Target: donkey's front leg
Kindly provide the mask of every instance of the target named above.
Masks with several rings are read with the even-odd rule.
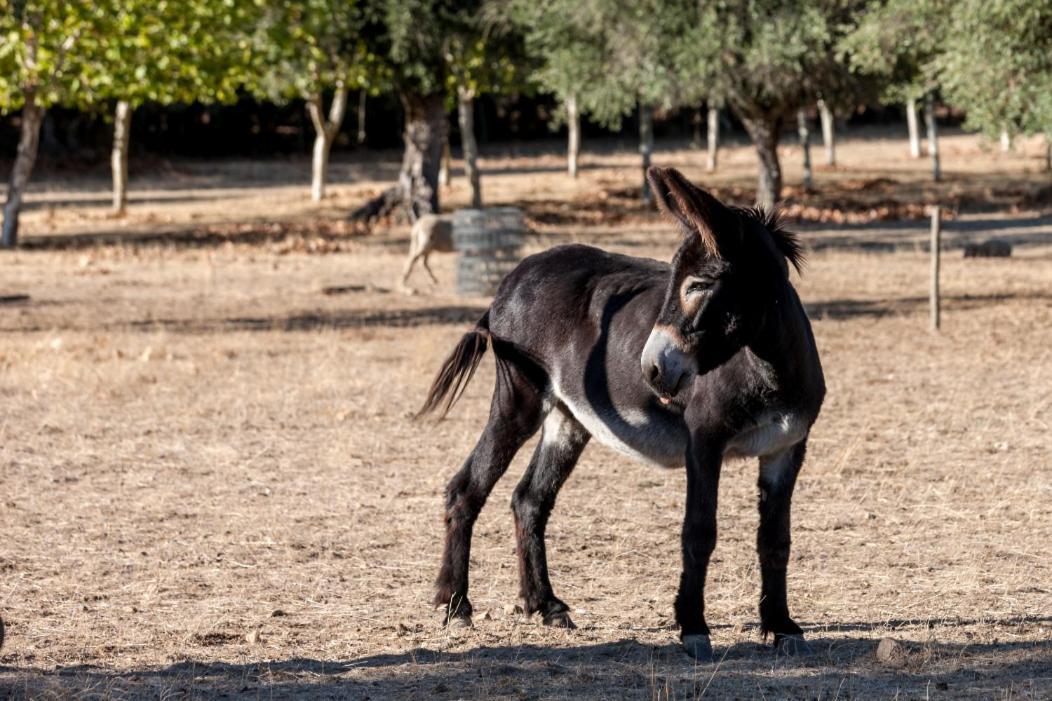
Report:
[[[676,620],[681,630],[681,639],[685,652],[692,657],[704,661],[712,661],[712,649],[704,613],[704,588],[708,564],[716,541],[716,519],[718,484],[723,452],[710,445],[693,445],[687,456],[687,484],[686,511],[682,534],[683,568],[679,590],[675,604]]]
[[[761,626],[764,636],[773,632],[775,648],[787,654],[808,654],[811,648],[804,642],[802,630],[790,617],[787,602],[786,581],[787,567],[790,551],[790,519],[791,499],[797,475],[804,459],[807,444],[803,441],[786,450],[760,459],[759,494],[759,506],[760,520],[757,537],[757,549],[761,568],[762,586],[760,605]]]

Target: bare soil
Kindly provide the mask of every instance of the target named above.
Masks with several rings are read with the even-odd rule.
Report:
[[[797,285],[813,319],[830,389],[795,498],[789,604],[818,651],[812,658],[779,659],[762,643],[757,618],[755,464],[730,461],[720,486],[720,538],[706,594],[718,664],[696,665],[679,651],[672,617],[685,482],[683,472],[646,466],[593,443],[564,489],[547,532],[555,591],[573,607],[577,631],[552,630],[513,612],[518,587],[509,497],[532,449],[524,448],[482,512],[472,549],[474,629],[445,631],[429,605],[440,552],[442,490],[482,429],[494,377],[488,358],[451,417],[439,424],[410,421],[438,365],[488,300],[455,295],[453,256],[432,258],[441,283],[406,297],[396,285],[408,238],[399,223],[367,234],[343,228],[341,217],[398,166],[395,158],[337,163],[334,196],[319,208],[307,204],[304,162],[185,164],[139,182],[127,220],[107,218],[105,182],[88,179],[37,183],[23,227],[28,249],[2,255],[0,326],[0,612],[8,627],[0,659],[0,697],[81,698],[807,698],[1052,698],[1052,222],[1020,200],[962,208],[947,226],[942,332],[927,331],[927,223],[800,217],[811,261]],[[530,250],[576,239],[634,255],[669,258],[678,238],[668,224],[624,195],[640,177],[632,152],[606,145],[575,182],[563,174],[556,151],[491,154],[483,162],[486,200],[524,205],[537,229]],[[819,171],[812,206],[860,213],[843,202],[854,183],[882,179],[897,206],[923,206],[958,188],[981,205],[989,182],[1026,193],[1046,185],[1035,144],[1004,155],[964,135],[946,139],[944,185],[925,185],[926,163],[905,158],[905,140],[877,136],[841,143],[839,168]],[[741,145],[723,152],[719,175],[705,177],[698,152],[665,149],[656,157],[728,192],[749,187],[753,155]],[[1008,236],[1017,248],[1009,259],[964,260],[958,245],[991,235]],[[461,177],[445,195],[454,206],[467,199]],[[786,148],[787,178],[794,182],[796,151]]]

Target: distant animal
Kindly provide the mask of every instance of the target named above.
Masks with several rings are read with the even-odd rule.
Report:
[[[429,265],[428,261],[429,255],[433,252],[453,252],[453,226],[452,217],[432,214],[427,214],[418,218],[411,228],[410,241],[410,251],[403,272],[402,283],[403,289],[409,290],[408,285],[409,277],[417,261],[421,260],[424,268],[434,283],[439,283]]]
[[[964,248],[964,258],[979,257],[1010,257],[1012,252],[1012,247],[1010,243],[1002,239],[993,238],[982,242],[966,244]]]
[[[807,652],[801,628],[789,615],[785,576],[790,552],[790,502],[809,434],[825,397],[824,375],[809,321],[789,278],[789,265],[800,268],[803,256],[797,239],[767,210],[728,207],[673,169],[652,168],[646,173],[659,207],[677,222],[684,237],[670,264],[609,253],[582,245],[563,245],[526,258],[503,281],[490,307],[444,362],[418,415],[447,411],[461,395],[491,343],[498,368],[488,421],[475,447],[446,488],[444,549],[435,600],[448,624],[471,624],[468,572],[472,527],[490,492],[519,449],[539,428],[542,437],[513,496],[521,595],[528,613],[539,613],[545,625],[574,628],[567,605],[554,594],[548,573],[544,532],[557,495],[591,437],[638,459],[668,467],[687,466],[687,488],[682,536],[682,572],[674,610],[684,650],[695,659],[712,660],[712,648],[704,612],[704,585],[715,541],[718,482],[725,457],[759,457],[759,527],[757,541],[762,587],[759,610],[762,631],[784,653]]]

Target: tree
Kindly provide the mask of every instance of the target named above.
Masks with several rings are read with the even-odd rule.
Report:
[[[529,62],[520,38],[508,23],[495,20],[489,11],[490,5],[485,5],[473,12],[468,11],[453,25],[456,31],[449,36],[446,58],[448,72],[447,87],[451,100],[455,102],[466,174],[472,192],[471,207],[482,207],[481,180],[477,163],[478,149],[474,129],[475,99],[484,94],[497,94],[520,88],[528,88],[525,74],[529,69]]]
[[[721,2],[697,4],[694,16],[683,21],[684,28],[679,39],[680,80],[685,84],[700,85],[727,105],[744,125],[755,147],[759,163],[757,202],[765,206],[775,203],[781,197],[782,175],[777,149],[783,125],[804,105],[815,104],[820,97],[828,102],[852,95],[862,89],[835,47],[851,25],[851,16],[860,3],[851,1],[806,0],[795,4],[773,0],[725,0]]]
[[[888,102],[905,102],[910,136],[910,153],[916,157],[920,155],[915,103],[924,100],[925,120],[928,130],[929,153],[932,158],[933,180],[941,178],[935,110],[940,84],[940,78],[937,59],[944,47],[949,18],[957,4],[948,0],[878,0],[867,5],[858,17],[855,28],[841,40],[840,49],[856,74],[869,76],[882,86],[882,98]]]
[[[555,0],[539,3],[528,0],[518,0],[512,4],[530,50],[541,62],[536,77],[544,88],[556,94],[565,104],[570,128],[570,172],[576,173],[577,114],[582,111],[604,126],[617,127],[626,115],[637,110],[640,140],[642,197],[645,201],[650,197],[645,171],[649,165],[653,148],[653,113],[656,108],[668,108],[679,102],[686,92],[679,89],[673,40],[693,3],[682,0],[646,0],[630,3],[613,0]]]
[[[265,97],[280,101],[296,98],[303,99],[315,133],[312,161],[311,199],[317,203],[325,197],[330,151],[344,120],[350,91],[355,88],[380,85],[376,63],[367,46],[367,38],[374,25],[378,9],[361,0],[292,0],[281,3],[268,3],[256,39],[257,74],[253,85],[254,91]],[[332,95],[327,111],[324,98],[327,93]]]
[[[999,0],[995,2],[960,0],[948,18],[943,49],[933,61],[945,96],[951,103],[967,110],[965,127],[981,131],[991,138],[1007,133],[1052,135],[1052,0]]]
[[[0,0],[0,114],[21,109],[20,138],[4,204],[0,246],[10,249],[17,244],[21,206],[37,155],[41,125],[48,108],[59,104],[83,104],[90,96],[84,89],[90,79],[92,63],[100,58],[105,40],[111,29],[109,9],[104,4],[83,0]]]
[[[371,22],[363,37],[366,50],[384,77],[384,84],[398,95],[404,112],[403,159],[397,184],[363,205],[350,215],[352,220],[368,222],[401,206],[414,221],[423,214],[439,212],[439,170],[448,128],[445,108],[450,76],[449,50],[451,37],[462,36],[467,32],[464,23],[482,11],[483,0],[456,2],[452,0],[367,0]]]
[[[148,0],[119,0],[109,9],[112,30],[107,37],[101,59],[91,64],[91,86],[94,99],[108,96],[116,100],[113,147],[111,158],[113,178],[113,212],[120,215],[127,211],[128,151],[132,113],[146,101],[164,104],[219,101],[232,101],[245,80],[251,54],[250,37],[245,28],[253,26],[258,19],[254,0],[231,0],[221,3],[204,0],[187,0],[177,3]]]
[[[566,122],[568,135],[567,150],[567,171],[571,177],[577,177],[581,144],[580,127],[582,94],[591,86],[605,79],[604,64],[605,39],[600,15],[595,4],[589,1],[579,2],[575,0],[549,0],[545,2],[533,2],[529,0],[509,0],[508,8],[524,37],[527,53],[536,58],[537,64],[532,76],[542,89],[554,95],[561,108],[554,116],[552,127]],[[625,106],[621,105],[620,115],[624,113]]]

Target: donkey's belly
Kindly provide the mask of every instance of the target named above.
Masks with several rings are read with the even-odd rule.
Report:
[[[671,413],[667,415],[633,408],[620,408],[605,404],[594,404],[583,398],[564,395],[557,391],[558,399],[595,439],[619,452],[639,460],[667,467],[684,467],[688,437],[682,419]]]

